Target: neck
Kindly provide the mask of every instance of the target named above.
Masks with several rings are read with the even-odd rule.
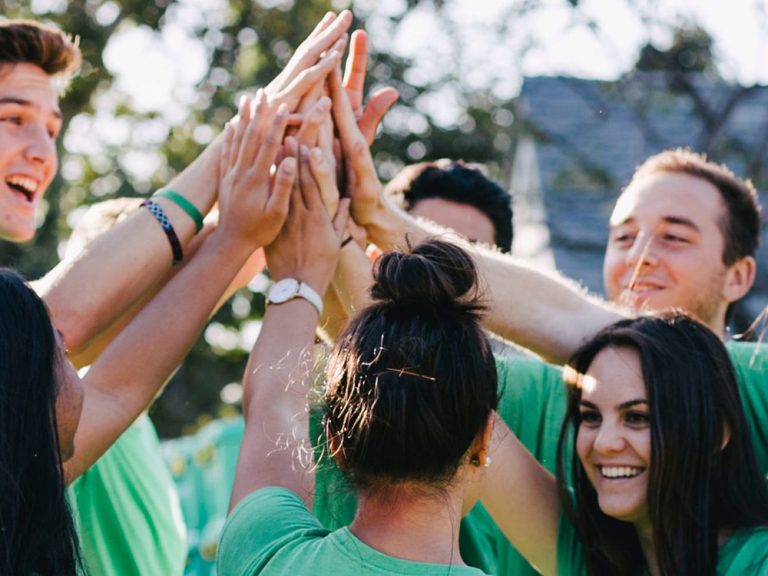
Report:
[[[649,522],[644,524],[636,524],[635,527],[643,554],[651,576],[660,576],[660,571],[655,550],[655,545],[653,539],[652,527]]]
[[[652,529],[650,525],[640,525],[636,524],[635,527],[643,554],[651,576],[660,576],[661,572],[659,567],[655,550],[655,545],[653,541]],[[718,548],[722,547],[732,534],[734,530],[726,529],[722,529],[718,531]]]
[[[448,487],[438,492],[409,485],[392,489],[383,489],[374,493],[369,491],[359,493],[357,514],[349,528],[354,535],[369,546],[386,555],[410,561],[450,565],[464,565],[460,555],[458,540],[462,506],[462,494],[454,488]]]

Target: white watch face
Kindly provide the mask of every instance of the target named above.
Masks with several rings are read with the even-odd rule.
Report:
[[[299,283],[296,279],[290,278],[285,278],[274,284],[270,289],[267,296],[268,301],[277,304],[285,302],[297,296],[299,289]]]

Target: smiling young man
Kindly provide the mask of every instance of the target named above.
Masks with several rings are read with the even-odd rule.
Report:
[[[43,196],[56,173],[57,165],[56,140],[61,128],[62,118],[58,103],[57,79],[63,80],[76,71],[80,64],[80,51],[60,33],[30,24],[14,24],[5,22],[2,30],[3,46],[0,50],[0,188],[0,238],[13,241],[27,241],[33,237],[36,229],[37,211]],[[27,55],[27,45],[31,45],[36,53]]]

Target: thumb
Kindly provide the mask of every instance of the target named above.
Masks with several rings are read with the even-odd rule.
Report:
[[[358,122],[359,129],[369,145],[373,142],[378,126],[386,113],[399,98],[399,92],[394,88],[390,87],[386,87],[373,94],[365,108]]]

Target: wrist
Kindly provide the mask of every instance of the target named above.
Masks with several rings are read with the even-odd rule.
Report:
[[[376,210],[373,212],[369,221],[365,226],[369,241],[385,249],[391,249],[399,247],[403,245],[405,241],[405,236],[408,230],[406,223],[408,216],[393,206],[387,200],[382,200],[378,205]]]

